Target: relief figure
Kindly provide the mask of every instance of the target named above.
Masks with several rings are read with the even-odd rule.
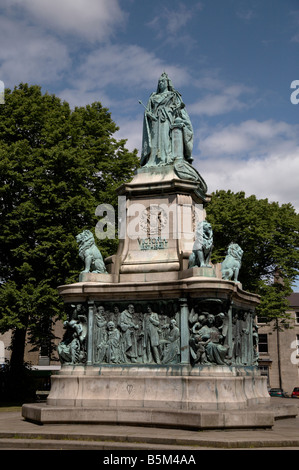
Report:
[[[87,319],[81,304],[76,305],[72,305],[73,309],[73,312],[71,316],[71,320],[64,322],[65,333],[61,342],[58,346],[57,349],[61,363],[66,363],[77,364],[86,362],[86,348],[87,326]]]
[[[135,309],[134,305],[130,303],[126,308],[111,304],[106,303],[97,307],[94,314],[93,327],[93,337],[94,363],[99,364],[103,363],[110,364],[171,364],[180,362],[180,331],[173,316],[167,315],[153,310],[153,305],[149,305],[144,302],[141,307],[139,306]],[[168,308],[172,311],[172,304]]]
[[[107,363],[112,363],[117,364],[121,362],[120,345],[120,332],[116,327],[114,322],[113,321],[109,321],[107,325],[108,332],[107,333],[107,346],[106,355]]]
[[[97,309],[97,312],[95,316],[96,333],[95,337],[96,353],[95,351],[96,357],[96,362],[103,362],[106,354],[107,334],[107,320],[105,316],[105,311],[103,306],[99,306]]]
[[[120,313],[119,324],[122,335],[121,336],[121,349],[122,355],[124,362],[137,362],[137,340],[136,331],[140,328],[134,321],[134,317],[135,311],[134,307],[131,303],[127,308],[127,309]]]
[[[217,327],[215,327],[215,316],[209,313],[206,318],[206,324],[199,329],[198,334],[200,340],[206,342],[205,347],[207,361],[213,364],[220,364],[218,365],[226,364],[225,358],[227,351],[227,347],[222,344],[223,337],[221,333]]]
[[[157,313],[152,312],[151,308],[148,305],[147,309],[147,313],[144,320],[144,340],[146,356],[147,362],[154,362],[158,364],[160,363],[159,346],[159,327],[160,323],[159,318]]]
[[[165,345],[164,348],[162,360],[161,362],[164,364],[175,364],[179,362],[180,348],[180,331],[178,327],[177,328],[177,323],[175,319],[171,319],[169,325],[165,326],[167,330],[165,335],[165,339],[161,341],[163,341]]]

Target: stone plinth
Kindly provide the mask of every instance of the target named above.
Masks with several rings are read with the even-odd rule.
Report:
[[[258,372],[252,369],[241,368],[205,367],[192,369],[185,366],[165,366],[121,366],[105,366],[89,369],[88,367],[80,372],[76,368],[64,369],[60,374],[53,376],[51,391],[47,400],[48,405],[63,406],[122,407],[151,409],[190,410],[243,409],[253,404],[267,404],[269,400],[265,378],[260,376]]]
[[[132,366],[77,367],[65,366],[59,374],[52,377],[52,386],[46,405],[24,405],[22,412],[25,418],[32,421],[47,423],[71,422],[109,423],[201,429],[231,427],[269,427],[273,425],[275,414],[267,408],[258,413],[258,407],[269,405],[266,380],[254,368],[234,367],[209,367],[171,366],[167,367],[147,366]]]
[[[196,430],[215,429],[242,429],[271,428],[274,424],[276,416],[275,411],[268,408],[240,410],[202,410],[195,413],[192,411],[162,409],[126,408],[116,408],[110,407],[106,408],[90,407],[54,406],[39,404],[33,404],[29,405],[23,405],[23,416],[29,421],[40,424],[84,423],[89,425],[98,424],[129,425],[134,425],[167,428],[190,429]],[[283,414],[284,417],[292,417],[296,416],[295,410],[286,410]]]
[[[79,282],[83,283],[90,282],[110,283],[114,283],[116,279],[115,276],[111,274],[99,273],[85,272],[81,272],[79,276]]]
[[[66,302],[96,301],[115,300],[121,299],[134,301],[135,300],[147,300],[161,298],[184,298],[187,296],[193,298],[197,297],[202,298],[208,297],[213,294],[216,298],[225,299],[232,296],[236,304],[246,308],[255,307],[259,302],[259,296],[241,289],[240,284],[232,281],[227,281],[212,277],[207,277],[192,276],[181,279],[169,277],[169,273],[163,273],[163,279],[158,280],[154,279],[145,279],[146,275],[144,274],[143,279],[133,278],[127,282],[107,283],[98,280],[102,275],[93,274],[91,279],[86,282],[81,282],[60,286],[58,290],[60,294]]]
[[[215,266],[209,265],[211,266],[199,267],[195,267],[181,271],[179,278],[184,279],[192,277],[196,277],[205,278],[205,277],[212,278],[216,278],[216,271],[214,267]]]
[[[132,181],[120,187],[118,191],[119,195],[126,198],[126,237],[120,241],[119,248],[116,256],[109,260],[108,272],[118,275],[120,282],[130,281],[136,277],[138,281],[142,275],[149,274],[151,279],[158,279],[166,273],[173,279],[178,277],[179,271],[188,267],[188,258],[191,252],[194,241],[194,232],[196,219],[203,220],[205,216],[204,206],[210,198],[204,193],[205,184],[191,179],[180,179],[175,170],[175,165],[167,165],[154,168],[140,168]]]
[[[65,336],[58,347],[63,366],[60,372],[52,377],[52,384],[46,405],[23,405],[23,417],[36,422],[81,422],[143,425],[190,428],[268,427],[273,425],[275,415],[267,407],[270,401],[265,377],[260,376],[257,366],[257,336],[254,319],[254,311],[260,300],[259,296],[243,290],[240,283],[222,278],[220,265],[212,265],[209,260],[199,267],[189,262],[195,251],[194,235],[199,213],[204,221],[204,206],[208,201],[205,184],[199,175],[192,179],[189,167],[179,161],[173,165],[139,170],[133,180],[119,189],[119,195],[126,197],[126,237],[120,240],[118,252],[106,260],[107,274],[82,272],[77,283],[59,286],[58,290],[69,312]],[[143,236],[130,237],[130,228],[136,224],[143,229]],[[150,233],[152,227],[151,216],[158,222],[156,234]],[[138,218],[134,211],[137,207],[141,207]]]

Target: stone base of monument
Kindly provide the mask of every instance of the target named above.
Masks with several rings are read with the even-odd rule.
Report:
[[[190,369],[190,366],[127,366],[82,367],[64,366],[60,373],[52,377],[52,387],[46,404],[23,404],[22,414],[25,419],[42,424],[51,423],[72,423],[115,424],[183,428],[181,429],[253,428],[273,426],[276,415],[275,409],[270,408],[270,398],[267,391],[266,380],[255,368],[218,366],[214,367],[202,366]],[[279,411],[280,415],[295,416],[298,412],[291,407]]]
[[[270,399],[267,389],[267,379],[261,375],[255,363],[252,336],[240,334],[245,331],[252,332],[254,327],[253,316],[247,313],[256,302],[256,296],[242,290],[240,284],[208,276],[215,273],[218,269],[207,267],[187,270],[185,279],[165,280],[161,282],[119,283],[109,284],[92,280],[87,273],[84,282],[61,287],[60,291],[69,304],[87,305],[83,326],[87,329],[86,363],[63,363],[60,373],[52,376],[51,390],[46,403],[23,405],[22,414],[25,419],[41,424],[52,423],[102,423],[188,429],[264,428],[273,426],[277,414],[296,416],[297,410],[287,408],[276,410],[270,407]],[[161,333],[165,322],[166,327],[175,318],[179,335],[175,356],[165,354],[167,347],[161,355],[159,363],[147,361],[137,352],[134,360],[120,363],[105,362],[98,357],[99,331],[99,305],[107,316],[105,321],[118,317],[114,324],[121,324],[119,315],[133,302],[135,310],[131,318],[142,319],[138,345],[144,346],[142,338],[146,336],[146,330],[142,329],[148,316],[145,312],[148,301],[155,311],[162,312],[159,317]],[[194,323],[192,309],[199,304],[203,311],[214,312],[216,318],[224,310],[227,321],[227,333],[222,329],[226,339],[224,345],[235,345],[229,349],[225,365],[213,363],[201,363],[196,355],[191,357],[190,341],[197,332],[198,323]],[[233,303],[228,309],[227,298],[233,298]],[[113,311],[115,303],[119,308],[118,314]],[[248,342],[247,354],[243,353]],[[216,335],[219,330],[211,328]]]
[[[62,424],[66,423],[99,424],[127,425],[138,426],[148,426],[160,428],[195,429],[227,429],[270,428],[274,425],[275,417],[275,413],[270,410],[217,410],[181,411],[172,410],[161,408],[157,409],[153,408],[103,407],[77,407],[67,406],[54,407],[49,405],[38,404],[34,405],[23,405],[23,416],[29,421],[40,424]]]
[[[193,139],[192,127],[178,94],[170,86],[164,98],[165,79],[169,85],[168,77],[163,74],[163,96],[151,104],[156,113],[150,125],[145,115],[144,148],[149,153],[131,181],[118,187],[118,231],[119,241],[117,253],[105,259],[105,270],[102,257],[91,231],[85,230],[76,237],[80,257],[84,263],[84,270],[79,276],[79,282],[57,287],[64,301],[68,320],[64,322],[65,333],[57,349],[62,368],[60,372],[52,377],[51,389],[46,403],[22,405],[23,418],[39,423],[101,423],[194,429],[259,428],[271,427],[278,415],[297,415],[297,410],[285,407],[279,410],[271,408],[266,377],[261,376],[258,367],[258,338],[255,309],[260,302],[259,295],[244,291],[238,279],[243,251],[236,243],[229,243],[227,255],[221,264],[212,265],[213,231],[210,223],[205,220],[205,208],[212,197],[208,195],[206,183],[190,162]],[[103,227],[115,217],[114,208],[107,218],[98,222],[94,234],[102,241]],[[109,212],[106,203],[96,214]],[[148,135],[152,123],[155,129]]]

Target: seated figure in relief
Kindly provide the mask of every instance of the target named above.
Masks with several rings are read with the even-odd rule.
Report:
[[[205,350],[205,362],[215,364],[221,365],[227,363],[226,358],[227,351],[228,347],[223,345],[223,336],[220,331],[215,325],[215,315],[207,313],[206,318],[206,323],[197,331],[198,340],[204,344]]]
[[[59,358],[61,363],[66,363],[77,364],[86,362],[86,348],[87,326],[87,318],[84,314],[84,310],[81,304],[71,306],[73,307],[73,312],[70,320],[64,322],[65,333],[62,340],[57,347]]]

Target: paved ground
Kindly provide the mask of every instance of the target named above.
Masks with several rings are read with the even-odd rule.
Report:
[[[138,450],[149,451],[184,451],[195,452],[201,450],[253,450],[299,450],[299,417],[276,420],[273,429],[243,430],[223,430],[196,431],[115,425],[55,424],[38,425],[24,420],[20,410],[13,409],[9,411],[0,408],[0,450],[104,450],[112,452],[122,450],[133,452]],[[295,400],[291,399],[270,398],[274,406],[285,402],[280,400],[285,400],[293,405]],[[296,401],[299,413],[299,400]]]

